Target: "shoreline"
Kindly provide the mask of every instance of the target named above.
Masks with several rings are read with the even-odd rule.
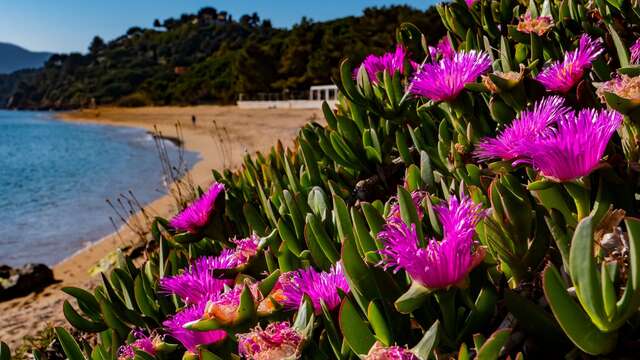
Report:
[[[134,244],[136,234],[128,228],[126,224],[121,224],[118,230],[89,243],[61,261],[51,266],[55,279],[64,283],[79,277],[92,277],[89,273],[91,268],[111,253],[121,248]],[[155,125],[150,126],[146,124],[131,122],[116,122],[109,119],[96,119],[76,117],[77,112],[61,112],[52,117],[60,121],[109,126],[116,126],[134,128],[145,130],[147,134],[154,136]],[[174,210],[170,193],[166,193],[144,205],[144,209],[153,215],[168,217]],[[185,151],[197,152],[199,159],[189,168],[188,173],[192,178],[195,185],[207,187],[211,181],[203,178],[194,178],[193,174],[196,168],[205,160],[201,149],[191,148],[191,142],[182,140]],[[176,137],[165,133],[160,130],[162,134],[158,136],[175,144]],[[141,215],[139,210],[136,214],[130,216],[127,221]],[[163,130],[169,130],[166,126],[162,126]],[[205,172],[199,169],[198,174]],[[69,267],[73,267],[73,271],[69,271]],[[170,187],[175,186],[171,183]]]
[[[175,123],[180,123],[184,150],[199,153],[199,158],[187,172],[191,180],[197,186],[208,187],[213,180],[211,169],[235,168],[241,164],[244,154],[267,150],[280,139],[285,145],[291,144],[299,128],[310,120],[321,116],[321,110],[239,109],[234,106],[205,106],[188,107],[104,108],[57,113],[52,117],[62,121],[139,128],[151,132],[157,129],[163,136],[172,137],[177,136]],[[51,267],[58,282],[37,293],[0,303],[0,340],[7,342],[13,349],[19,344],[24,335],[33,335],[48,324],[59,325],[66,323],[61,311],[62,303],[68,298],[60,289],[65,286],[92,287],[99,281],[99,277],[88,274],[92,267],[117,249],[136,242],[138,235],[122,223],[120,230],[92,242]],[[145,205],[144,210],[155,216],[169,217],[176,212],[170,192]],[[196,125],[192,124],[191,116],[197,116]]]

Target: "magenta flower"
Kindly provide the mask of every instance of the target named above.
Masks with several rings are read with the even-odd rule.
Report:
[[[254,234],[247,238],[237,240],[235,239],[230,241],[237,246],[232,249],[228,248],[223,250],[218,256],[207,256],[196,259],[184,273],[174,276],[162,278],[160,281],[160,286],[163,291],[177,295],[184,301],[189,304],[197,303],[209,300],[216,296],[223,290],[224,286],[232,283],[232,280],[222,279],[214,274],[216,270],[226,270],[239,268],[247,264],[251,258],[257,254],[260,238]]]
[[[224,185],[219,183],[214,183],[201,197],[195,200],[185,209],[170,220],[170,225],[174,228],[181,231],[185,231],[196,234],[206,226],[214,209],[215,202],[220,193],[224,192]]]
[[[434,60],[438,58],[439,56],[443,58],[447,58],[455,56],[455,52],[448,36],[443,36],[439,41],[435,47],[429,46],[428,48],[430,55],[431,59]]]
[[[413,204],[416,207],[419,218],[422,219],[424,215],[423,209],[421,205],[423,200],[427,194],[426,192],[422,191],[413,191],[411,194]],[[395,202],[391,205],[387,219],[394,217],[399,218],[401,217],[400,208],[399,202],[397,200],[394,196]]]
[[[385,70],[389,72],[390,75],[394,75],[396,71],[402,73],[404,72],[405,58],[406,60],[407,54],[406,49],[401,45],[398,44],[394,52],[388,52],[380,56],[371,54],[366,57],[361,65],[364,66],[370,81],[375,84],[379,82],[379,77]],[[355,72],[356,76],[358,71],[356,68]]]
[[[443,240],[430,239],[426,248],[420,247],[415,225],[407,226],[403,221],[396,218],[388,219],[384,230],[378,235],[383,241],[384,249],[379,252],[383,257],[382,263],[385,268],[394,268],[396,272],[401,269],[406,271],[412,279],[426,287],[434,289],[443,288],[454,285],[464,279],[471,270],[482,261],[485,252],[478,247],[474,250],[474,240],[475,228],[480,219],[486,215],[479,204],[474,204],[469,198],[463,197],[460,201],[453,195],[446,206],[436,206],[435,210],[443,227]]]
[[[545,98],[534,105],[533,109],[522,111],[519,117],[517,118],[495,138],[484,138],[477,145],[474,154],[477,159],[486,160],[497,158],[504,160],[517,160],[522,157],[523,152],[530,146],[531,142],[553,130],[548,127],[570,111],[565,105],[564,98],[557,96],[553,96]]]
[[[238,268],[248,264],[251,258],[257,254],[260,237],[255,234],[253,234],[247,238],[241,239],[233,239],[229,241],[237,246],[234,248],[229,248],[222,250],[218,256],[201,257],[197,261],[202,268],[207,268],[213,270],[221,270]]]
[[[286,359],[296,359],[300,357],[301,350],[304,339],[301,333],[296,329],[291,327],[288,322],[275,322],[268,324],[264,330],[259,325],[247,333],[237,335],[238,339],[238,350],[239,354],[248,359],[259,360]]]
[[[133,334],[136,339],[132,344],[124,345],[119,348],[118,353],[118,360],[133,360],[135,357],[135,350],[141,350],[151,355],[155,355],[156,353],[154,342],[158,340],[157,336],[152,338],[153,337],[148,336],[143,332],[139,330],[134,330]]]
[[[316,315],[322,312],[320,301],[324,301],[329,310],[333,310],[340,304],[341,300],[337,289],[340,289],[346,293],[351,291],[343,270],[342,265],[339,263],[331,267],[330,272],[318,272],[311,267],[282,274],[279,281],[282,288],[283,296],[282,304],[289,309],[298,309],[302,299],[305,294],[312,300]]]
[[[437,62],[424,64],[417,72],[410,86],[411,93],[428,98],[434,101],[450,101],[455,99],[464,88],[465,84],[475,81],[481,75],[487,71],[491,65],[491,58],[485,53],[472,50],[455,53],[452,57],[445,57]]]
[[[601,39],[592,40],[588,35],[583,34],[580,39],[578,48],[565,54],[563,62],[556,61],[548,65],[537,75],[536,80],[543,84],[547,90],[562,93],[566,93],[574,87],[582,78],[586,69],[590,68],[592,63],[600,54],[603,50]]]
[[[132,360],[134,359],[136,354],[135,353],[136,348],[133,347],[133,345],[122,345],[118,350],[118,355],[117,360]]]
[[[201,257],[195,260],[185,272],[181,274],[160,279],[160,288],[166,292],[178,295],[186,304],[194,304],[206,301],[216,296],[223,290],[225,285],[231,284],[233,280],[223,279],[214,275],[214,270],[232,269],[236,267],[237,261],[233,249],[225,249],[218,257]]]
[[[392,346],[386,347],[377,341],[370,350],[368,354],[364,358],[364,360],[420,360],[417,356],[406,348],[398,346]]]
[[[557,129],[550,135],[539,139],[530,145],[526,154],[528,158],[527,162],[531,164],[546,177],[562,182],[569,181],[588,175],[597,168],[602,158],[608,143],[613,134],[622,122],[623,116],[616,111],[606,110],[585,109],[578,112],[566,115],[558,124]]]
[[[250,237],[242,239],[235,239],[230,241],[236,245],[234,250],[234,254],[236,261],[235,267],[245,265],[249,262],[250,258],[256,255],[258,251],[258,246],[261,238],[254,233]]]
[[[638,38],[630,48],[631,56],[631,62],[634,64],[638,64],[640,61],[640,38]]]
[[[169,335],[179,341],[190,353],[198,353],[198,345],[207,345],[219,342],[226,338],[226,332],[223,330],[197,331],[185,329],[183,325],[198,320],[201,318],[205,308],[205,302],[201,303],[185,308],[163,322],[163,326]]]
[[[478,1],[476,0],[465,0],[466,4],[467,4],[468,8],[472,8],[472,6]]]

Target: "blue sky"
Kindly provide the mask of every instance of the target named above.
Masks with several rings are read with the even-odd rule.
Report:
[[[380,6],[396,4],[407,4],[424,10],[435,0],[321,0],[317,1],[301,0],[239,0],[217,1],[185,0],[21,0],[17,1],[3,0],[0,4],[0,41],[14,43],[31,50],[42,50],[58,52],[80,51],[85,52],[94,35],[98,35],[107,40],[117,37],[133,26],[150,27],[155,18],[162,20],[169,17],[177,17],[183,13],[192,13],[205,6],[212,6],[220,10],[226,10],[236,18],[244,14],[256,12],[263,18],[270,18],[275,27],[287,27],[299,21],[303,15],[316,20],[325,20],[344,16],[361,14],[362,9],[368,6]]]

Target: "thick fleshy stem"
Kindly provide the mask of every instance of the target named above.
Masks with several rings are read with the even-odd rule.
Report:
[[[442,321],[445,333],[449,339],[455,339],[457,332],[457,321],[455,301],[457,288],[456,287],[452,287],[446,290],[436,292],[435,295],[436,300],[440,308],[440,311],[442,315]]]
[[[584,177],[584,178],[577,180],[573,182],[568,182],[564,184],[565,188],[569,194],[573,199],[576,206],[577,212],[577,221],[580,222],[584,218],[590,214],[591,210],[590,187],[589,177]]]

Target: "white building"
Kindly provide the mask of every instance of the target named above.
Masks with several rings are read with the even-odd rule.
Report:
[[[236,105],[240,108],[285,108],[290,109],[294,108],[303,109],[320,109],[325,100],[333,108],[337,104],[338,89],[336,85],[317,85],[310,87],[309,92],[308,99],[282,99],[282,94],[260,94],[259,99],[253,100],[246,99],[241,93]]]

